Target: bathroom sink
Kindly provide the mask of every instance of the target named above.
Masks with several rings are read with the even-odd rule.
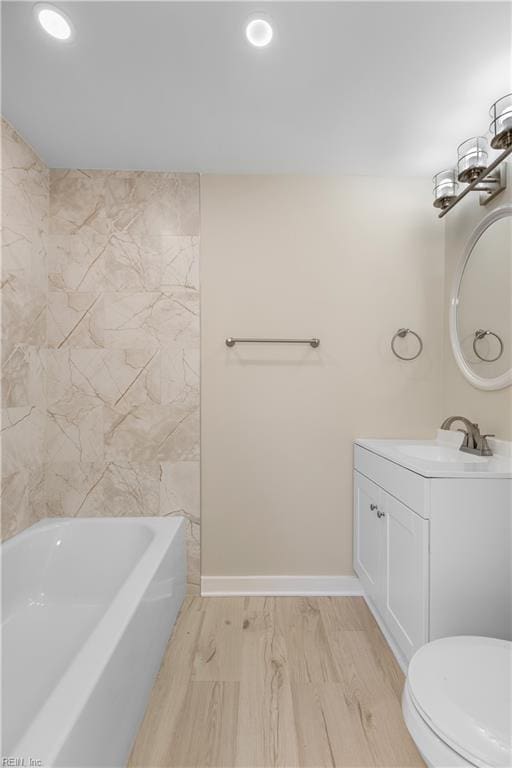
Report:
[[[436,444],[429,445],[412,444],[408,445],[398,445],[396,450],[412,458],[445,463],[479,463],[488,461],[487,457],[480,456],[463,452],[458,449],[453,448]]]
[[[482,456],[461,451],[459,447],[463,439],[463,434],[439,429],[436,440],[394,439],[358,439],[355,444],[425,477],[474,478],[490,477],[501,478],[512,478],[512,451],[501,441],[492,441],[493,456]]]

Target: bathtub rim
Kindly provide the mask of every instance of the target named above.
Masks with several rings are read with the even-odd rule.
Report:
[[[33,529],[56,528],[65,524],[91,525],[100,526],[107,521],[119,525],[135,525],[148,527],[153,530],[154,536],[111,600],[105,612],[82,645],[71,663],[58,680],[47,699],[11,750],[13,754],[24,756],[30,755],[42,760],[43,765],[51,765],[56,759],[106,668],[165,556],[173,541],[186,524],[182,515],[164,517],[123,517],[43,519],[6,541],[2,548],[29,537]]]

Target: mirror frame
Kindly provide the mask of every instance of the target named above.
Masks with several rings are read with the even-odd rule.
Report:
[[[507,371],[499,376],[492,378],[485,378],[478,375],[473,371],[463,356],[457,332],[457,310],[459,298],[459,292],[464,271],[473,250],[481,236],[490,226],[501,218],[512,217],[512,204],[507,204],[494,210],[485,217],[474,230],[456,266],[451,289],[449,311],[449,333],[453,355],[459,368],[467,380],[478,389],[487,390],[497,390],[502,389],[512,384],[512,367]]]

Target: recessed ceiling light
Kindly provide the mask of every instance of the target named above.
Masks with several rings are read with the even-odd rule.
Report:
[[[271,41],[273,37],[273,29],[268,19],[261,16],[256,17],[252,17],[247,24],[246,29],[246,36],[248,41],[254,46],[259,48],[267,46]]]
[[[43,3],[37,3],[34,7],[34,12],[39,23],[46,33],[56,39],[63,41],[67,41],[71,39],[73,35],[73,28],[70,20],[61,10],[51,4]]]

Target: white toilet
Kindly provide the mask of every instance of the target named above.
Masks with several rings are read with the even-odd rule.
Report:
[[[467,636],[445,638],[431,642],[419,649],[410,662],[402,699],[402,709],[408,729],[427,765],[433,768],[471,767],[488,768],[510,768],[512,761],[511,733],[512,727],[512,642],[492,638]]]

